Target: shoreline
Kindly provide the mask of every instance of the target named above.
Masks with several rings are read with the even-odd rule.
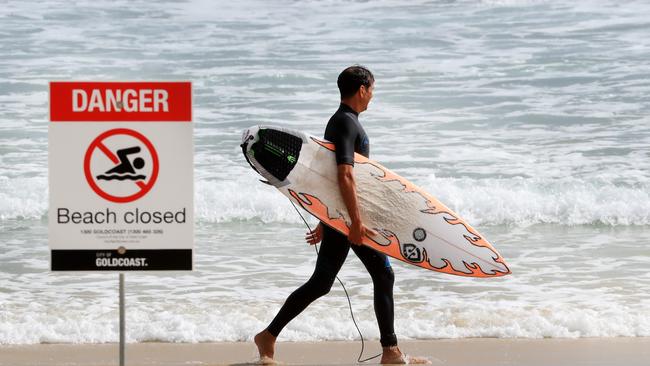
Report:
[[[504,338],[480,338],[400,341],[400,347],[405,354],[428,357],[434,365],[520,365],[524,366],[547,365],[613,365],[638,366],[647,365],[650,358],[650,337],[621,337],[617,338],[580,338],[576,339],[560,338],[538,339]],[[126,344],[126,364],[146,366],[189,365],[256,365],[257,353],[253,342],[167,343],[145,342]],[[0,345],[0,365],[24,366],[29,365],[118,365],[118,343],[101,344],[46,344],[24,345]],[[319,342],[277,342],[276,347],[276,360],[283,364],[298,365],[356,365],[361,345],[361,341],[323,341]],[[382,351],[378,341],[367,341],[363,358],[373,356]],[[378,358],[365,363],[378,365]]]

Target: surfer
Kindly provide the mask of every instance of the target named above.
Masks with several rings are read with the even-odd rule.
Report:
[[[366,109],[373,96],[374,84],[374,76],[366,67],[356,65],[346,68],[338,77],[337,83],[341,97],[341,102],[339,108],[330,119],[325,130],[324,138],[334,143],[336,159],[339,188],[351,220],[350,231],[348,237],[321,223],[312,231],[308,232],[305,239],[311,246],[322,241],[314,272],[310,279],[290,295],[276,316],[267,328],[254,337],[262,362],[273,362],[275,341],[282,329],[316,299],[328,293],[351,248],[363,263],[372,278],[374,290],[374,308],[381,336],[380,341],[383,350],[381,364],[430,363],[426,359],[407,356],[400,351],[394,329],[394,307],[393,294],[394,274],[387,255],[360,244],[365,235],[372,236],[378,234],[363,224],[359,209],[353,170],[355,151],[369,158],[369,140],[357,116]]]

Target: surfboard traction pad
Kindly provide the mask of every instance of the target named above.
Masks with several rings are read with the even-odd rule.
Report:
[[[362,243],[401,261],[437,272],[468,277],[498,277],[512,273],[504,260],[488,241],[450,209],[422,189],[374,161],[355,153],[355,179],[363,222],[377,231],[379,235],[375,237],[364,236]],[[288,197],[322,222],[348,236],[350,220],[338,188],[334,155],[335,148],[333,143],[289,129],[272,126],[253,126],[242,134],[242,147],[249,163],[261,175]],[[436,247],[443,248],[447,245],[453,247],[456,253],[463,253],[464,257],[436,255]],[[319,193],[309,192],[303,186],[330,185],[330,189]],[[317,178],[322,184],[307,181],[305,176],[313,176],[316,171],[311,168],[315,161],[319,162]],[[323,155],[331,155],[331,164],[322,165]],[[300,151],[309,148],[316,151],[306,151],[302,159]],[[446,231],[444,238],[435,232]]]

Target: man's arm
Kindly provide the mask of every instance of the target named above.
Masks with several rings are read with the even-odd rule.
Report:
[[[356,186],[353,169],[353,166],[349,164],[340,164],[337,166],[338,174],[338,180],[339,188],[349,214],[352,223],[361,222],[356,191]]]
[[[350,232],[348,236],[349,241],[354,244],[360,245],[364,235],[375,235],[378,233],[362,224],[356,191],[356,186],[353,169],[353,166],[349,164],[338,164],[337,169],[338,183],[341,194],[349,214],[351,221]]]

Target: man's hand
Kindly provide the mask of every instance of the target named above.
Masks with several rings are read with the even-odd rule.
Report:
[[[306,234],[305,239],[310,245],[314,245],[318,243],[322,240],[323,232],[322,222],[319,222],[315,229],[307,233]]]
[[[355,245],[362,245],[362,242],[364,235],[373,236],[379,234],[374,230],[365,226],[362,222],[358,221],[359,222],[353,222],[350,227],[350,231],[348,236],[348,240]]]

